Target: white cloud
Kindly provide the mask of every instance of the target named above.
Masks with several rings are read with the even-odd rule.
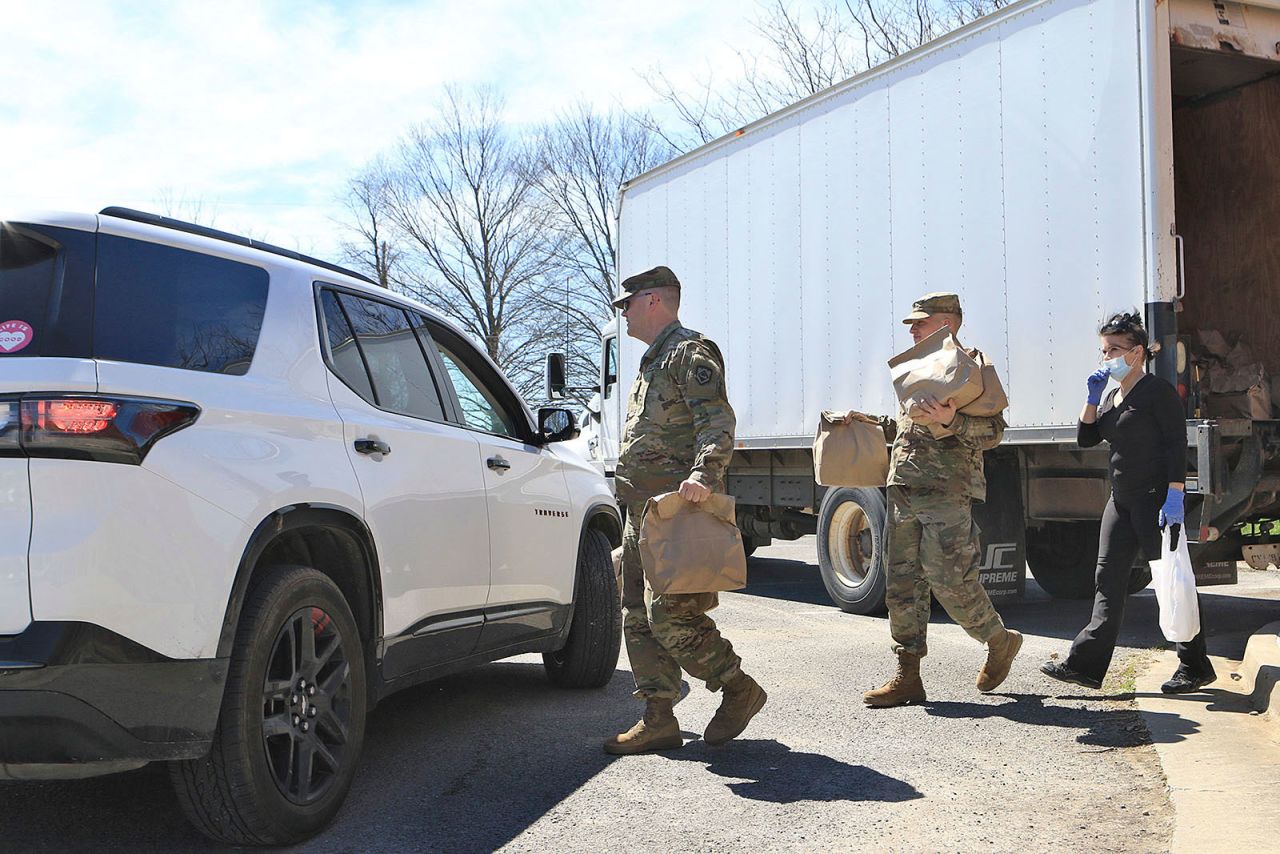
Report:
[[[5,4],[0,42],[0,203],[0,209],[39,207],[92,211],[110,203],[155,209],[163,191],[203,203],[218,214],[216,225],[329,256],[338,239],[335,201],[348,177],[428,114],[445,82],[490,83],[506,94],[512,121],[544,121],[577,100],[642,108],[655,97],[636,72],[657,65],[682,78],[718,65],[736,71],[733,49],[752,45],[754,6],[744,0],[543,3],[490,0],[419,2],[50,2]]]

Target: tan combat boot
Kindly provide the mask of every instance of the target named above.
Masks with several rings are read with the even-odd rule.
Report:
[[[890,707],[913,703],[921,703],[927,699],[919,671],[921,657],[901,650],[898,654],[898,666],[896,675],[884,685],[864,694],[864,704],[870,707]]]
[[[976,684],[980,692],[991,692],[1007,678],[1013,660],[1020,650],[1023,639],[1019,632],[1006,629],[988,642],[988,654],[986,660],[977,677]]]
[[[672,699],[648,698],[643,718],[627,731],[611,737],[604,744],[605,752],[616,755],[625,755],[675,749],[683,746],[682,733],[673,712],[673,703]]]
[[[720,745],[738,736],[765,704],[767,695],[754,679],[744,673],[740,674],[722,687],[723,699],[715,715],[706,728],[703,737],[706,743],[712,745]]]

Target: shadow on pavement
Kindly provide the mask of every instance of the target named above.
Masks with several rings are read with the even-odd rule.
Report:
[[[361,767],[344,808],[329,829],[297,850],[370,851],[491,851],[506,844],[581,787],[613,760],[600,749],[604,738],[636,721],[641,707],[633,697],[631,674],[620,669],[607,687],[599,690],[561,690],[550,685],[540,663],[516,661],[488,665],[396,694],[381,703],[370,715]],[[77,782],[0,783],[0,849],[4,851],[223,851],[186,825],[163,766],[151,766],[134,772]]]
[[[1280,601],[1233,593],[1233,587],[1209,587],[1200,589],[1209,653],[1233,659],[1241,658],[1250,634],[1280,615]],[[994,605],[1009,627],[1039,636],[1057,638],[1066,642],[1063,650],[1089,622],[1092,614],[1092,599],[1070,600],[1051,598],[1029,575],[1024,596],[1019,599],[995,600]],[[817,564],[802,560],[755,556],[748,560],[748,586],[741,592],[747,595],[836,608],[825,590]],[[1125,619],[1118,646],[1146,649],[1170,647],[1161,634],[1158,625],[1158,609],[1153,590],[1146,589],[1128,597]],[[932,609],[931,623],[940,624],[952,622],[942,607],[935,602]]]
[[[997,704],[965,702],[928,701],[922,704],[928,715],[954,719],[980,719],[998,717],[1024,724],[1082,730],[1076,740],[1082,744],[1108,748],[1133,747],[1151,743],[1151,737],[1137,712],[1131,709],[1101,709],[1054,705],[1046,706],[1042,695],[1004,693],[987,695],[994,698],[1003,697],[1011,701]],[[1179,740],[1194,732],[1199,726],[1191,722],[1174,726]],[[1107,699],[1102,694],[1089,697],[1069,698],[1094,700]]]
[[[1141,698],[1157,698],[1161,700],[1192,704],[1203,707],[1206,711],[1245,714],[1251,715],[1256,714],[1249,696],[1224,689],[1206,688],[1199,692],[1186,694],[1169,695],[1159,692],[1139,692],[1135,696]]]
[[[748,595],[801,603],[827,606],[836,609],[823,584],[818,566],[803,561],[786,559],[753,557],[748,560],[748,585],[742,592]]]
[[[726,784],[736,795],[749,799],[784,804],[811,801],[825,802],[851,801],[899,802],[923,798],[922,794],[908,783],[860,765],[851,765],[821,754],[795,751],[776,740],[739,739],[720,747],[713,747],[700,740],[687,744],[683,749],[662,754],[669,759],[705,763],[711,773],[741,781]]]

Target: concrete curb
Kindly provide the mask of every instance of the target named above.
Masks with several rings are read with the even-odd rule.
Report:
[[[1249,638],[1242,664],[1232,675],[1232,679],[1239,679],[1239,683],[1231,687],[1234,691],[1248,695],[1250,705],[1254,710],[1265,714],[1266,719],[1280,727],[1280,620],[1263,626]]]
[[[1136,681],[1135,698],[1164,771],[1176,816],[1171,848],[1172,854],[1204,854],[1208,852],[1276,851],[1276,828],[1280,826],[1280,725],[1265,719],[1251,706],[1251,695],[1238,692],[1241,683],[1235,680],[1243,665],[1211,655],[1219,679],[1199,693],[1167,696],[1160,692],[1161,682],[1174,672],[1178,662],[1173,651],[1162,651]],[[1273,715],[1280,719],[1280,709],[1272,705]],[[1274,648],[1275,634],[1265,636]]]

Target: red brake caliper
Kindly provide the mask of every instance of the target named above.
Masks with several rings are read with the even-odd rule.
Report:
[[[331,619],[321,608],[313,607],[311,615],[314,633],[318,636],[329,626]]]

